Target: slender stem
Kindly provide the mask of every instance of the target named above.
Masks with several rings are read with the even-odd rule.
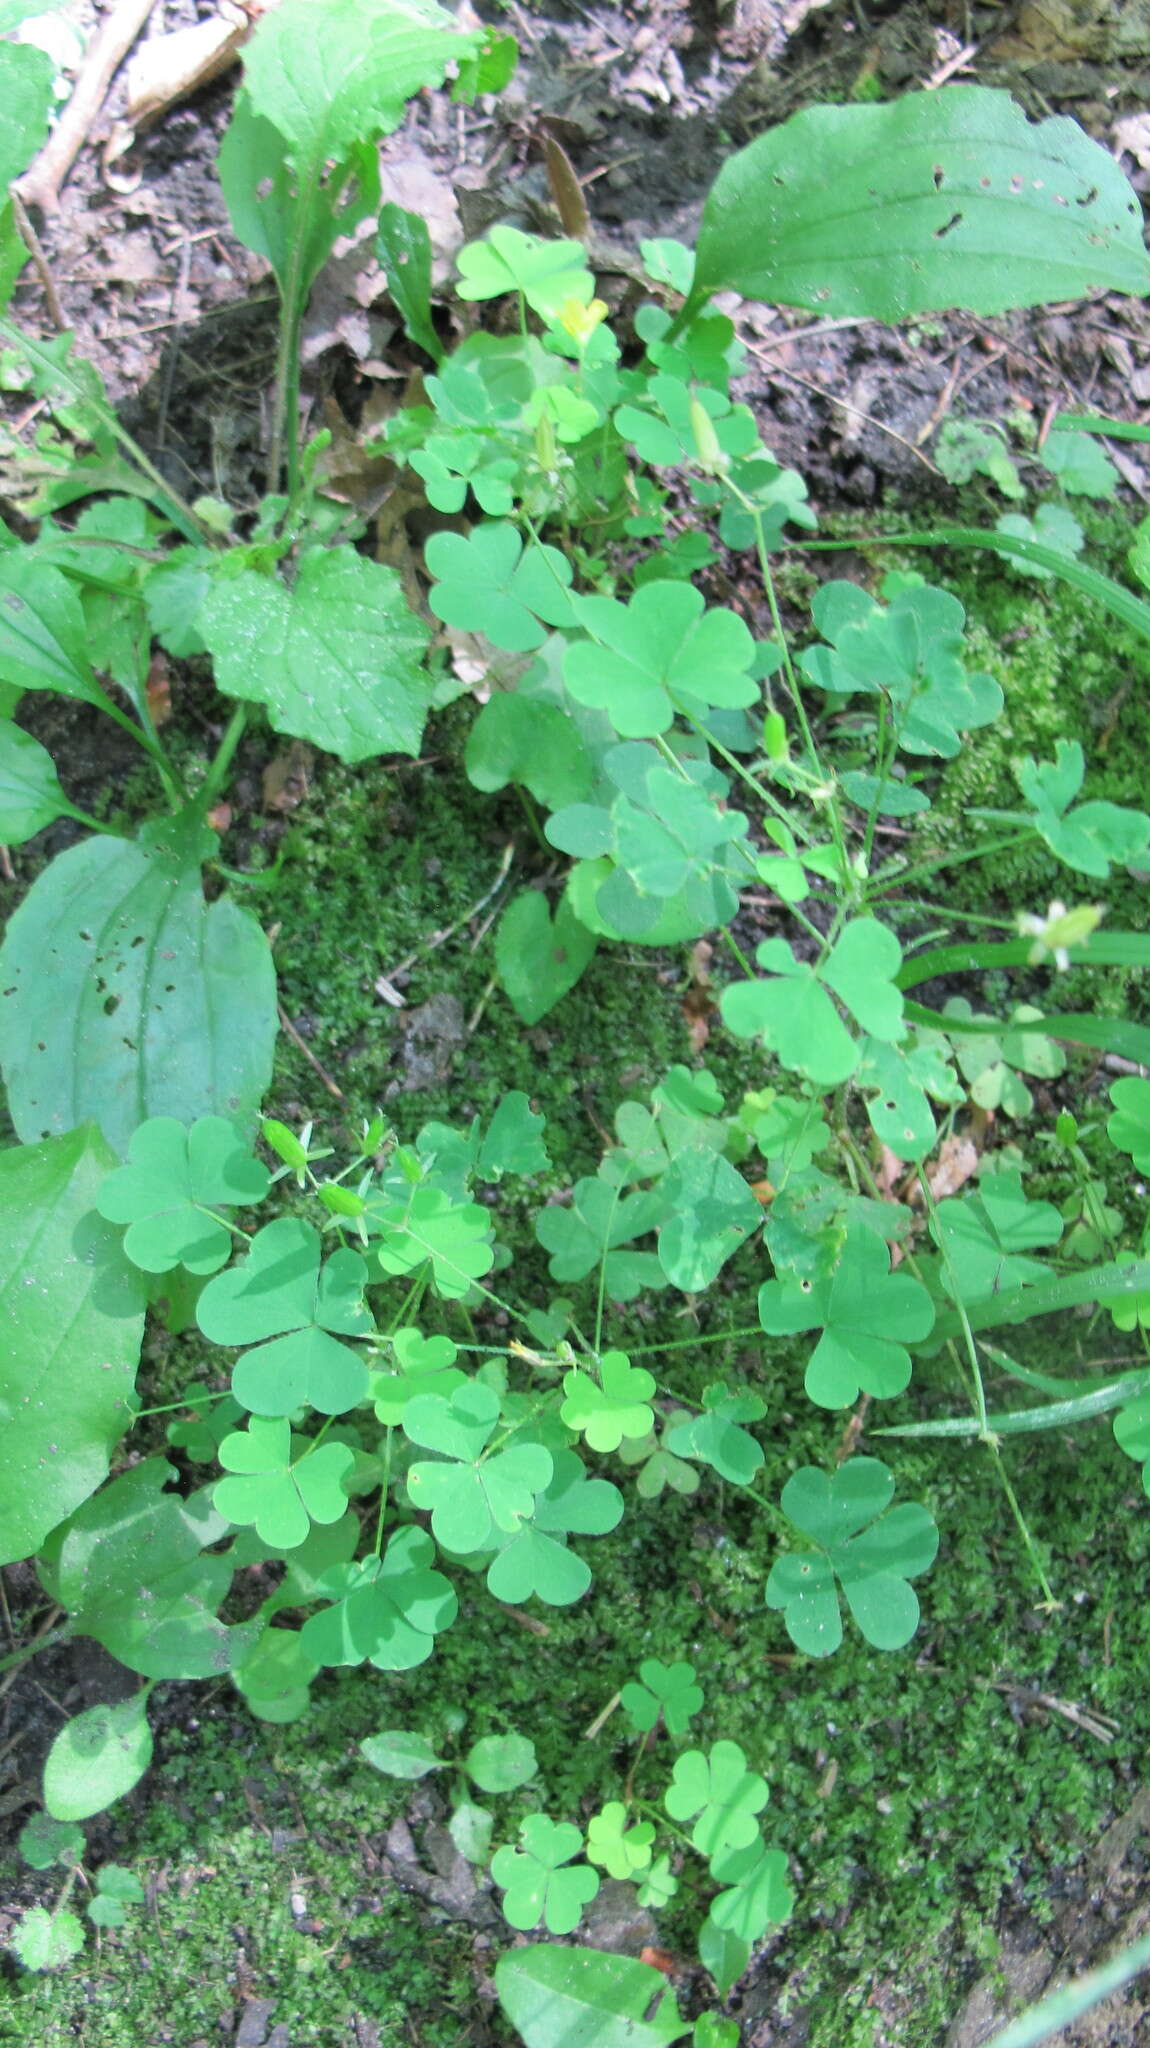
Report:
[[[236,705],[197,797],[198,804],[205,816],[216,802],[235,754],[245,732],[249,715],[249,706],[243,701]]]
[[[901,891],[906,883],[915,881],[925,875],[990,857],[1000,852],[1018,847],[1036,834],[1034,828],[1027,829],[957,854],[944,855],[919,863],[884,880],[884,876],[890,873],[889,868],[881,871],[874,879],[875,886],[867,891],[867,901],[873,901],[895,889]]]
[[[373,1549],[375,1555],[382,1555],[383,1537],[389,1493],[394,1430],[393,1426],[388,1426],[385,1433],[384,1466],[381,1482],[379,1508]]]

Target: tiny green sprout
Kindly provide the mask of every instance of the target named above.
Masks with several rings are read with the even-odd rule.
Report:
[[[586,1905],[596,1896],[600,1885],[599,1875],[585,1863],[573,1866],[573,1860],[583,1850],[583,1834],[571,1823],[556,1823],[538,1812],[525,1818],[520,1828],[520,1850],[506,1845],[496,1852],[490,1864],[493,1881],[504,1891],[503,1912],[511,1927],[528,1932],[543,1923],[552,1935],[567,1935],[576,1928]]]
[[[128,1905],[143,1904],[145,1897],[144,1888],[134,1873],[117,1864],[106,1864],[96,1874],[96,1893],[87,1906],[88,1917],[95,1926],[103,1928],[118,1928],[126,1925],[127,1915],[125,1909]]]
[[[674,1820],[695,1822],[690,1836],[694,1847],[707,1857],[722,1851],[744,1848],[756,1841],[759,1832],[757,1816],[768,1803],[769,1787],[760,1774],[748,1769],[746,1756],[739,1745],[727,1739],[714,1743],[708,1755],[697,1749],[685,1751],[676,1759],[672,1781],[664,1796],[665,1808]]]
[[[584,1436],[591,1449],[600,1452],[617,1451],[624,1438],[645,1437],[653,1427],[653,1411],[649,1403],[655,1391],[655,1379],[643,1368],[633,1367],[624,1352],[608,1351],[600,1360],[598,1382],[580,1368],[567,1372],[564,1379],[565,1399],[560,1412],[564,1423]]]

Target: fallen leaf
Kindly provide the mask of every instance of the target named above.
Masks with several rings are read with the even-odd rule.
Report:
[[[295,740],[286,752],[275,756],[264,768],[262,782],[263,810],[286,813],[298,807],[310,794],[310,771],[314,762],[314,750],[301,741]]]

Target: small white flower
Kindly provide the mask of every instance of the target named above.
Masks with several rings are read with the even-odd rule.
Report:
[[[1081,944],[1099,924],[1105,913],[1104,906],[1080,905],[1069,910],[1063,902],[1056,900],[1051,902],[1045,917],[1031,913],[1018,913],[1016,921],[1019,935],[1035,939],[1028,958],[1030,964],[1039,964],[1050,954],[1058,971],[1066,971],[1070,965],[1069,949]]]

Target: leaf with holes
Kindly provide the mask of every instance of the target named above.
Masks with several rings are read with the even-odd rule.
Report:
[[[908,1581],[930,1568],[938,1548],[938,1530],[930,1513],[922,1506],[907,1503],[887,1512],[894,1493],[894,1477],[879,1460],[854,1457],[829,1476],[813,1466],[800,1468],[782,1490],[781,1505],[789,1520],[818,1547],[813,1551],[783,1554],[773,1565],[766,1587],[767,1605],[783,1611],[787,1630],[796,1647],[812,1657],[832,1654],[843,1638],[836,1579],[866,1640],[879,1649],[900,1649],[914,1633],[919,1621],[919,1602]]]
[[[423,662],[430,635],[408,606],[398,574],[345,546],[305,553],[292,588],[247,568],[232,574],[225,556],[196,623],[214,660],[217,687],[226,694],[265,705],[274,730],[311,742],[351,764],[389,752],[417,755],[432,700],[432,684]]]
[[[87,1125],[45,1143],[0,1150],[0,1206],[5,1222],[0,1244],[0,1314],[5,1336],[0,1370],[0,1563],[26,1558],[105,1480],[113,1447],[130,1424],[146,1297],[142,1279],[123,1255],[117,1234],[96,1215],[93,1204],[115,1156],[94,1127]]]
[[[912,1370],[907,1345],[927,1337],[934,1323],[934,1305],[924,1287],[906,1273],[891,1273],[888,1250],[874,1232],[859,1222],[851,1222],[837,1263],[827,1278],[809,1279],[791,1276],[766,1282],[759,1292],[759,1315],[766,1333],[779,1336],[821,1327],[822,1334],[806,1368],[805,1387],[810,1400],[830,1410],[851,1405],[862,1390],[876,1398],[890,1398],[905,1390]]]
[[[300,1633],[303,1650],[323,1666],[357,1666],[367,1660],[380,1670],[403,1671],[421,1665],[433,1652],[436,1635],[453,1625],[459,1606],[450,1582],[432,1567],[436,1549],[429,1535],[414,1527],[403,1527],[389,1541],[385,1555],[336,1565],[319,1579],[315,1592],[333,1603],[307,1618]]]
[[[205,904],[199,864],[216,850],[217,838],[188,816],[146,824],[135,843],[100,835],[65,851],[40,875],[9,922],[0,955],[0,1055],[13,1125],[26,1144],[92,1119],[121,1153],[138,1124],[158,1113],[189,1120],[212,1112],[244,1123],[254,1114],[270,1079],[277,1024],[274,974],[267,940],[254,917],[225,896]]]
[[[339,1339],[365,1337],[375,1326],[362,1297],[367,1268],[356,1252],[341,1247],[323,1265],[320,1235],[301,1218],[283,1217],[264,1227],[252,1241],[246,1259],[210,1280],[199,1300],[196,1319],[202,1332],[214,1343],[247,1347],[233,1370],[232,1389],[236,1399],[254,1414],[282,1418],[307,1403],[327,1415],[341,1414],[367,1397],[368,1377],[364,1359]]]
[[[97,1209],[106,1220],[125,1226],[124,1253],[144,1272],[165,1273],[178,1264],[194,1275],[213,1274],[228,1259],[233,1241],[225,1220],[216,1211],[260,1203],[268,1191],[268,1171],[248,1152],[230,1121],[208,1116],[188,1127],[172,1118],[151,1118],[134,1132],[128,1146],[128,1163],[108,1176],[98,1192]]]
[[[673,1819],[686,1823],[693,1820],[691,1842],[704,1856],[711,1857],[721,1851],[746,1847],[759,1837],[758,1815],[768,1803],[769,1789],[761,1775],[748,1769],[745,1754],[737,1743],[721,1739],[706,1753],[697,1749],[685,1751],[676,1760],[672,1781],[664,1796],[664,1806]]]
[[[219,1462],[230,1476],[216,1483],[212,1497],[216,1510],[238,1526],[253,1525],[262,1541],[277,1550],[290,1550],[305,1540],[313,1523],[336,1523],[347,1510],[348,1498],[343,1484],[355,1467],[355,1453],[347,1444],[327,1443],[313,1446],[305,1439],[294,1443],[287,1419],[253,1416],[247,1429],[227,1435],[219,1447]]]
[[[584,1908],[599,1891],[600,1879],[586,1864],[571,1866],[584,1847],[581,1831],[571,1823],[555,1823],[541,1813],[532,1813],[520,1826],[521,1849],[506,1846],[497,1851],[491,1861],[491,1874],[497,1886],[504,1891],[503,1914],[511,1926],[527,1932],[543,1923],[552,1935],[568,1934],[577,1926]]]

